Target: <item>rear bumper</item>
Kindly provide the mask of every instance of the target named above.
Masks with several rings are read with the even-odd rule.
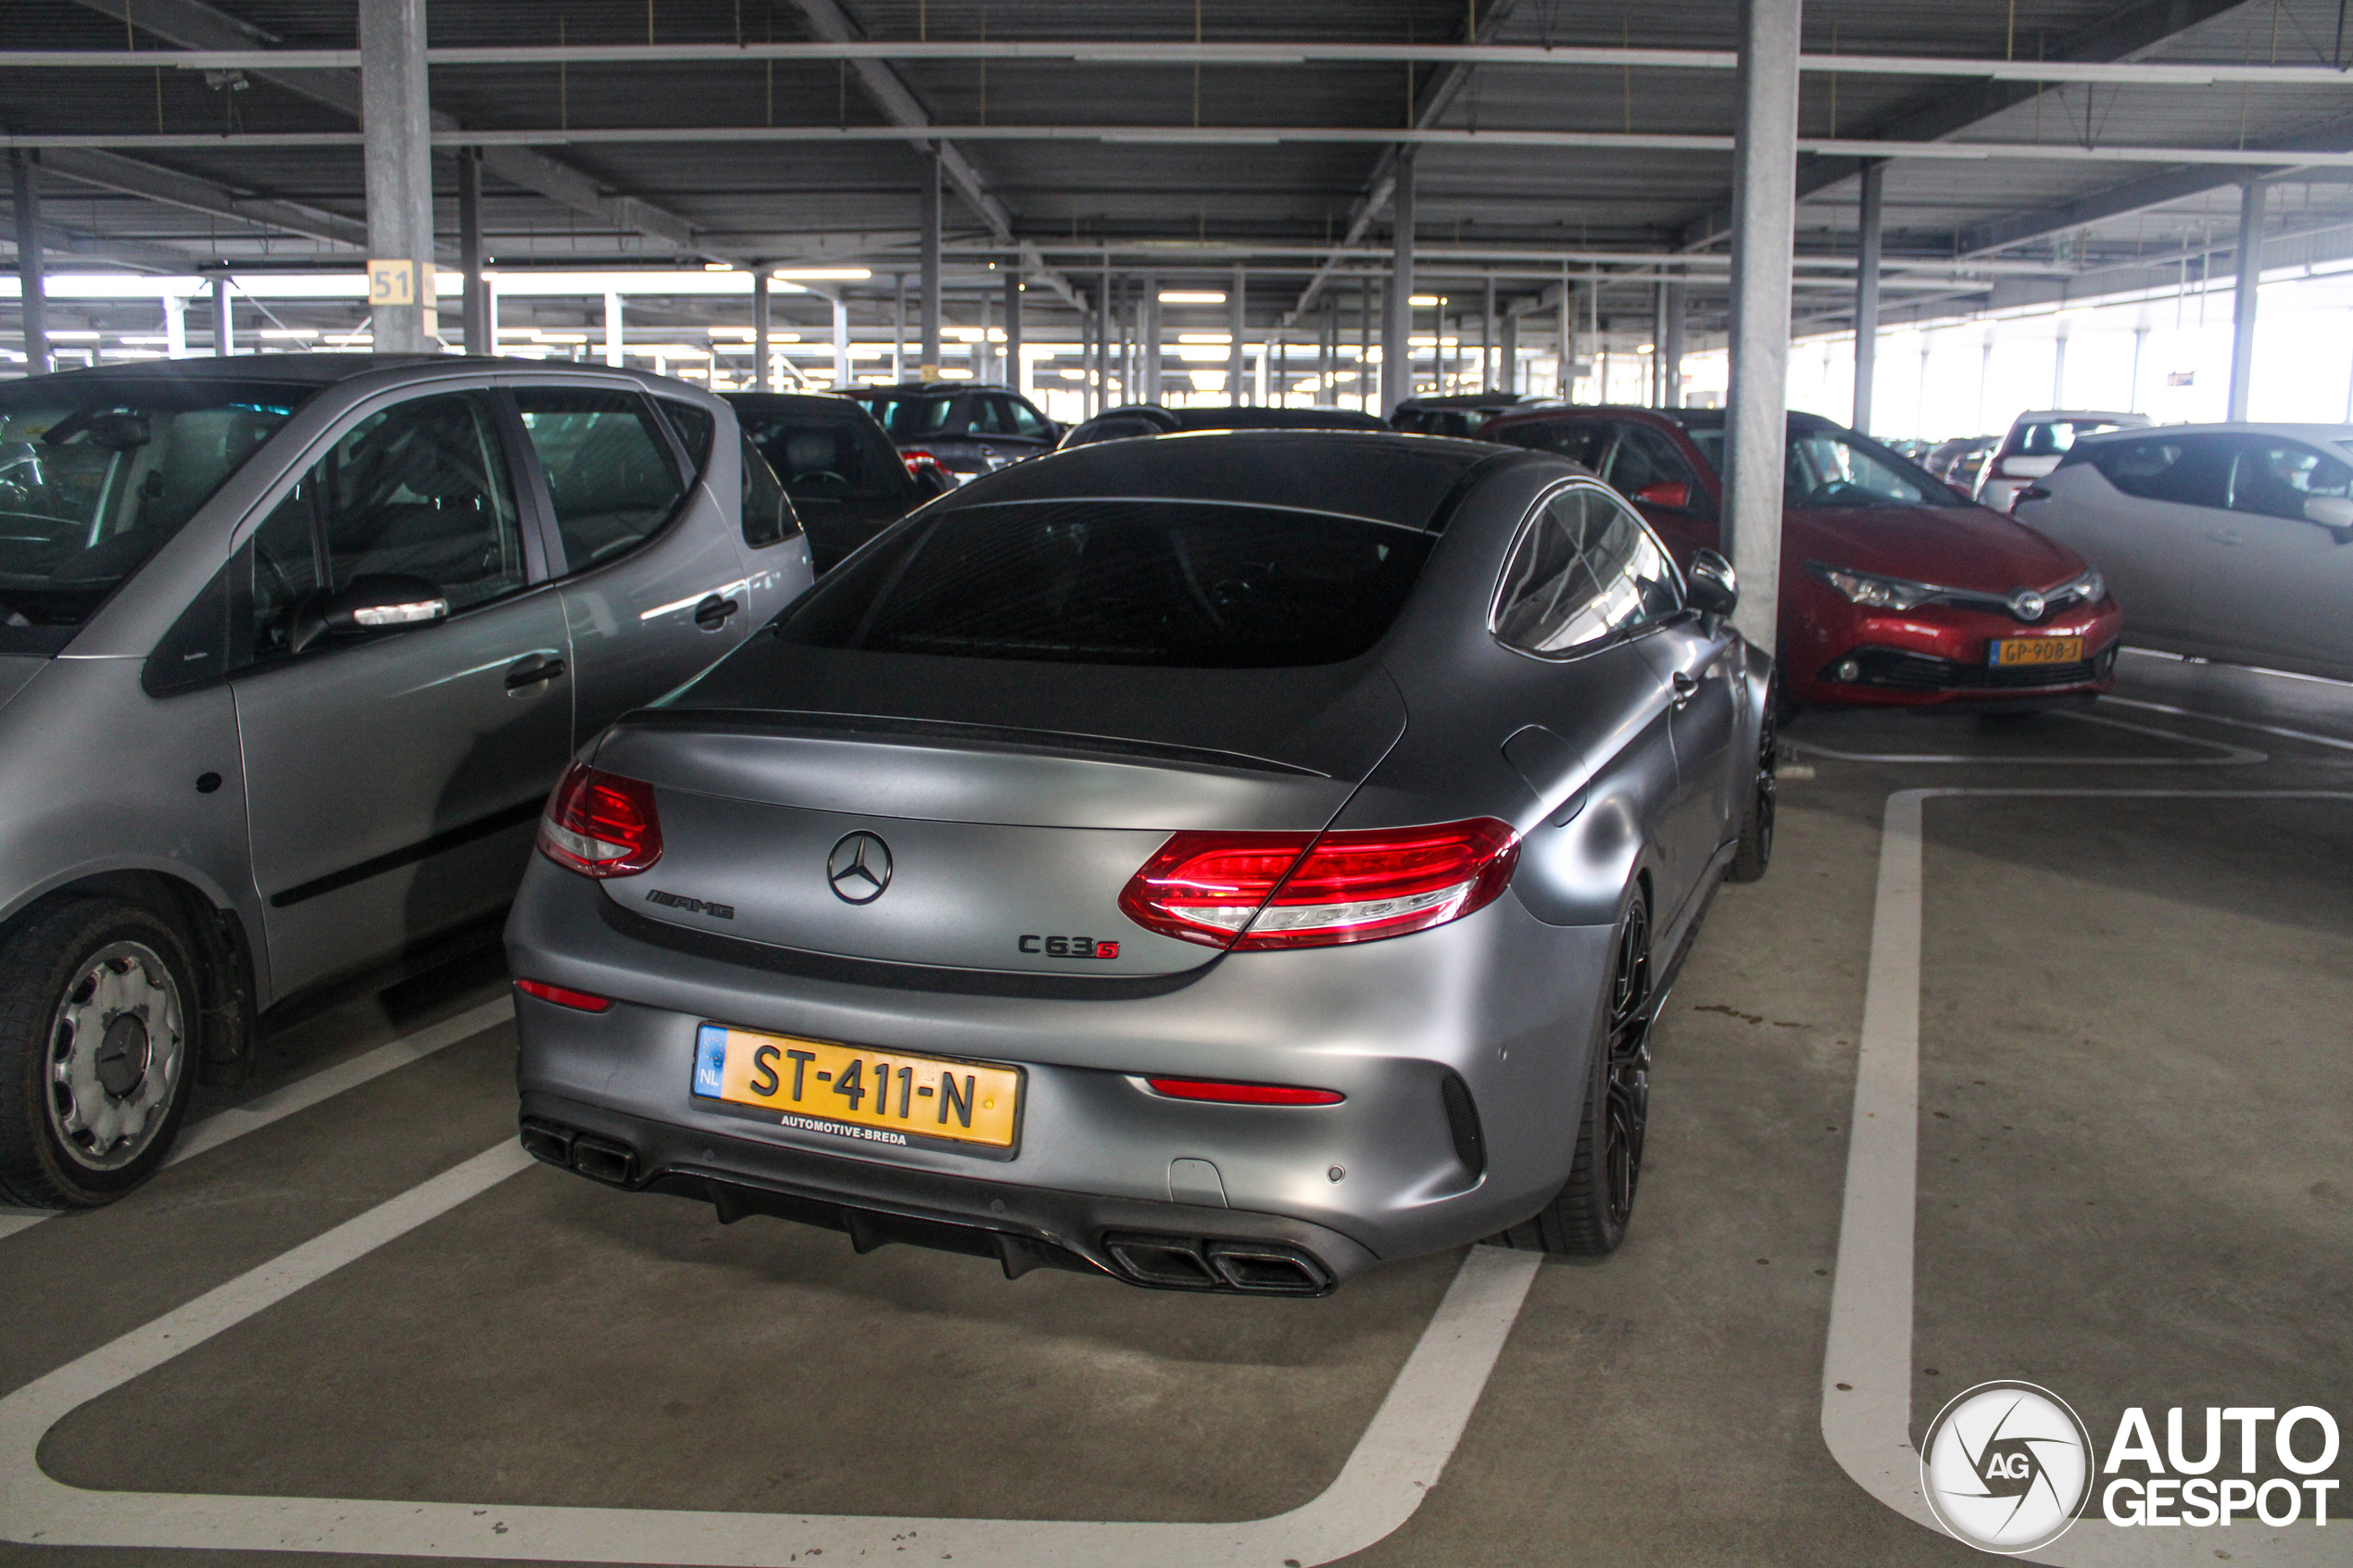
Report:
[[[1230,956],[1162,985],[1031,995],[912,988],[762,967],[641,941],[602,916],[595,886],[541,862],[527,876],[508,929],[512,972],[616,999],[608,1012],[589,1014],[518,996],[523,1114],[622,1145],[630,1160],[558,1160],[631,1188],[701,1196],[729,1211],[774,1212],[848,1230],[855,1240],[912,1239],[998,1257],[1013,1273],[1041,1263],[1098,1269],[1136,1284],[1171,1285],[1121,1252],[1123,1236],[1170,1238],[1217,1269],[1210,1243],[1265,1243],[1301,1250],[1326,1289],[1380,1259],[1416,1255],[1486,1236],[1534,1212],[1566,1180],[1608,950],[1608,928],[1545,926],[1508,897],[1446,928],[1354,947]],[[879,1145],[782,1125],[691,1095],[696,1030],[706,1021],[882,1048],[1012,1063],[1025,1072],[1019,1145],[1008,1154]],[[1138,1081],[1144,1073],[1302,1085],[1342,1092],[1337,1106],[1278,1107],[1207,1104],[1156,1097]]]

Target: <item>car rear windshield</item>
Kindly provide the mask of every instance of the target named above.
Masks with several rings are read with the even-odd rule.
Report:
[[[905,503],[905,469],[899,456],[872,433],[872,426],[851,415],[798,410],[776,412],[739,408],[742,430],[762,453],[797,504],[829,501],[869,504]]]
[[[1386,632],[1427,560],[1431,536],[1416,529],[1366,520],[1249,505],[1137,499],[1079,499],[970,505],[916,521],[881,542],[804,597],[777,626],[780,638],[811,646],[982,659],[1187,668],[1267,668],[1334,663],[1365,653]]]
[[[40,377],[0,389],[0,651],[50,651],[91,616],[113,590],[138,570],[284,422],[314,388],[296,385],[208,380],[184,383],[116,382]]]
[[[2096,419],[2032,420],[2021,424],[2011,432],[2003,452],[2003,456],[2046,456],[2062,454],[2070,450],[2075,441],[2082,436],[2123,427],[2118,420]]]
[[[880,395],[860,399],[894,441],[904,440],[941,432],[950,422],[955,405],[952,395],[925,395],[904,396]]]

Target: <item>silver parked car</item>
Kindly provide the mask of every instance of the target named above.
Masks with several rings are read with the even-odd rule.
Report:
[[[659,377],[510,361],[315,355],[184,361],[33,377],[0,388],[0,1203],[88,1206],[121,1195],[158,1167],[199,1073],[240,1073],[258,1014],[495,918],[511,897],[542,803],[580,739],[696,674],[809,583],[805,544],[771,471],[743,453],[733,411],[708,394]]]
[[[2102,570],[2126,613],[2126,642],[2160,650],[2353,681],[2353,426],[2224,424],[2115,431],[2079,441],[2049,475],[2020,495],[2016,515],[2039,531],[2074,548]]]
[[[2086,435],[2120,428],[2149,426],[2153,420],[2140,413],[2053,410],[2021,412],[1998,445],[1988,452],[1975,496],[1979,503],[1996,510],[2008,511],[2022,490],[2054,470],[2076,440]]]
[[[507,932],[519,997],[523,1143],[535,1156],[605,1182],[844,1229],[860,1249],[900,1240],[1171,1288],[1319,1295],[1375,1262],[1504,1233],[1529,1248],[1605,1253],[1623,1236],[1642,1162],[1652,1018],[1718,878],[1762,874],[1772,830],[1766,661],[1730,629],[1730,569],[1703,551],[1688,583],[1635,510],[1558,456],[1391,433],[1252,432],[1095,444],[980,478],[891,528],[700,681],[615,724],[558,786]]]

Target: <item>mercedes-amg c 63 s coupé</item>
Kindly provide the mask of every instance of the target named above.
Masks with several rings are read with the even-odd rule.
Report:
[[[999,1259],[1008,1275],[1060,1265],[1157,1287],[1319,1295],[1378,1261],[1492,1236],[1552,1251],[1608,1252],[1623,1236],[1642,1163],[1652,1017],[1718,881],[1762,874],[1772,828],[1768,662],[1730,629],[1730,569],[1708,552],[1681,572],[1636,510],[1579,466],[1552,453],[1379,433],[1256,432],[1105,442],[980,477],[891,526],[704,676],[607,730],[555,790],[507,936],[519,995],[522,1140],[534,1155],[599,1181],[843,1229],[859,1248],[909,1241]]]

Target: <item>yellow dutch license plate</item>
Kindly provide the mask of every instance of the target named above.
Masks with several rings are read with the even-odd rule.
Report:
[[[912,1135],[1009,1149],[1016,1139],[1022,1075],[1018,1069],[899,1053],[744,1030],[706,1022],[698,1030],[693,1091],[698,1097],[779,1113],[783,1125],[874,1142],[903,1144]]]
[[[1990,664],[1995,666],[2044,665],[2080,662],[2083,658],[2083,638],[2080,636],[2029,636],[1996,639],[1990,644]]]

